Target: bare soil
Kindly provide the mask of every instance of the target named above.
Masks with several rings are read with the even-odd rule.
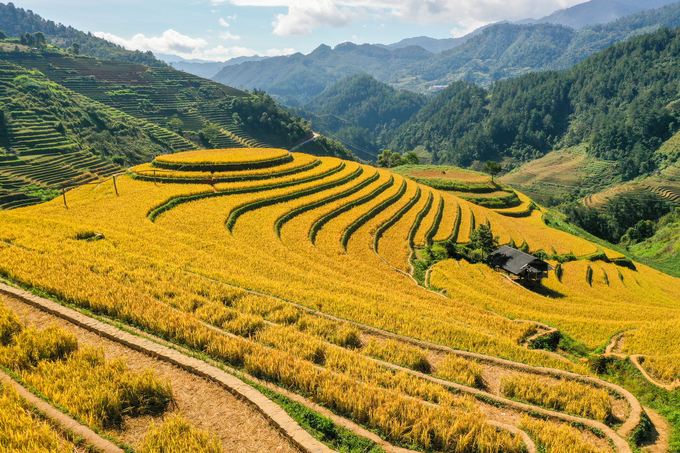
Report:
[[[644,408],[650,419],[653,425],[653,426],[649,434],[642,444],[643,451],[651,453],[667,453],[669,446],[669,426],[664,418],[654,411],[648,408]]]
[[[161,378],[168,379],[171,383],[176,404],[163,415],[168,416],[180,411],[185,420],[198,428],[209,432],[220,439],[223,452],[291,452],[300,452],[297,448],[266,420],[264,416],[248,403],[239,399],[214,382],[201,378],[178,367],[151,357],[78,327],[67,321],[39,310],[11,297],[5,297],[5,304],[17,314],[26,324],[41,328],[55,324],[76,334],[80,347],[87,346],[102,347],[107,358],[124,357],[132,371],[140,371],[150,368]],[[162,424],[163,416],[155,417],[145,416],[133,418],[126,417],[123,426],[118,429],[109,429],[106,433],[136,448],[139,447],[152,422]]]

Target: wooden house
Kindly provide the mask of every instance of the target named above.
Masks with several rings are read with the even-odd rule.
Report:
[[[549,271],[555,269],[550,264],[531,255],[507,246],[502,246],[488,256],[487,263],[496,268],[502,269],[514,275],[523,280],[532,281],[539,281],[543,278],[547,277]]]

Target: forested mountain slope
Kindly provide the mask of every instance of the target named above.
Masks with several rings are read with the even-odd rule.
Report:
[[[537,20],[530,20],[517,22],[534,23],[548,23],[564,25],[576,29],[580,29],[589,25],[600,24],[610,22],[629,15],[635,14],[641,11],[653,8],[659,8],[671,3],[675,3],[677,0],[647,0],[643,1],[635,0],[592,0],[565,9],[559,10],[547,16]]]
[[[303,117],[311,121],[315,130],[340,140],[352,151],[364,159],[375,160],[380,151],[376,144],[380,136],[388,131],[393,130],[405,122],[426,104],[427,98],[423,95],[404,90],[396,90],[388,85],[377,81],[369,75],[357,74],[340,80],[315,97],[300,109],[293,109]]]
[[[432,54],[424,49],[414,46],[392,51],[369,44],[358,45],[350,43],[344,43],[332,48],[323,44],[306,56],[300,53],[289,56],[276,57],[257,62],[248,62],[224,68],[214,76],[213,80],[235,87],[249,89],[262,89],[273,95],[281,97],[287,104],[295,106],[310,99],[343,77],[359,73],[369,73],[381,81],[392,81],[395,75],[421,61],[427,60]]]
[[[587,142],[587,154],[599,159],[617,160],[616,173],[626,180],[662,167],[677,160],[677,153],[663,154],[654,152],[678,130],[677,104],[680,87],[680,73],[675,63],[680,49],[680,30],[662,29],[656,33],[640,36],[611,47],[564,72],[543,72],[496,83],[490,90],[465,82],[454,83],[435,98],[407,123],[398,130],[387,144],[393,149],[407,151],[421,145],[434,153],[435,161],[468,165],[477,160],[512,158],[521,161],[527,161],[541,156],[555,148],[567,147]]]
[[[165,63],[155,58],[151,52],[130,51],[110,42],[92,35],[61,24],[57,24],[53,21],[44,19],[30,10],[15,7],[13,3],[9,2],[6,4],[0,3],[0,30],[4,31],[9,37],[18,38],[23,34],[41,32],[45,35],[47,43],[63,48],[71,47],[76,42],[79,46],[80,53],[103,59],[107,59],[140,63],[153,67],[165,67]]]

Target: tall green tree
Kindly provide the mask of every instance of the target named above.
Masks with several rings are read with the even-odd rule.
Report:
[[[482,171],[490,175],[491,177],[492,182],[493,182],[495,174],[496,175],[502,171],[502,165],[494,161],[487,161],[482,169]]]

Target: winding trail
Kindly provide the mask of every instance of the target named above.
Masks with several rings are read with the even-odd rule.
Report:
[[[680,388],[680,379],[677,379],[670,384],[666,384],[659,381],[654,378],[645,370],[640,360],[647,356],[640,354],[634,354],[630,355],[621,353],[613,352],[617,347],[619,342],[623,339],[626,333],[636,330],[637,329],[631,329],[619,333],[613,336],[610,342],[605,349],[605,353],[601,355],[608,357],[615,357],[620,359],[624,359],[628,358],[641,373],[646,380],[653,385],[668,391],[674,391]]]
[[[36,408],[64,431],[70,431],[76,437],[81,437],[97,451],[101,451],[105,453],[123,453],[125,451],[110,441],[102,437],[87,426],[81,424],[77,421],[48,403],[36,396],[5,373],[0,370],[0,380],[2,384],[8,387],[14,388],[20,396],[28,402],[28,404]]]
[[[232,375],[197,358],[191,357],[176,350],[150,340],[127,332],[108,324],[89,317],[77,311],[47,299],[36,296],[29,292],[0,283],[0,292],[10,295],[39,309],[61,318],[110,340],[120,343],[128,347],[178,366],[188,371],[217,383],[238,397],[251,403],[277,428],[299,448],[304,452],[313,453],[335,453],[334,451],[313,437],[306,431],[279,406],[267,398],[254,388]],[[123,453],[120,449],[114,453]]]

